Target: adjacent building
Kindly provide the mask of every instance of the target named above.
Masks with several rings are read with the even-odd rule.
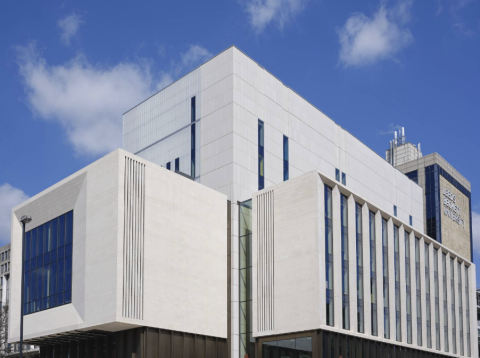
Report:
[[[473,241],[471,203],[471,183],[439,154],[435,153],[423,156],[420,150],[420,145],[415,146],[405,140],[404,128],[399,136],[395,132],[395,139],[390,142],[390,149],[386,153],[386,159],[409,178],[422,187],[424,194],[424,205],[423,210],[425,233],[429,236],[463,256],[473,260],[473,252],[472,247]]]
[[[475,290],[475,266],[467,256],[425,234],[424,193],[421,187],[235,47],[231,47],[123,115],[123,149],[116,151],[15,208],[12,217],[12,293],[19,302],[21,258],[21,228],[17,219],[26,214],[35,218],[28,226],[26,267],[30,278],[26,284],[25,325],[27,341],[41,346],[42,357],[114,356],[119,357],[227,357],[236,358],[397,356],[437,357],[477,357],[478,347],[469,334],[474,330]],[[39,249],[38,234],[52,231],[56,227],[57,246],[43,236],[43,249]],[[12,321],[11,342],[18,340],[18,314]]]
[[[10,243],[0,247],[0,298],[1,296],[0,308],[8,304],[9,296],[9,287],[8,283],[10,276]]]

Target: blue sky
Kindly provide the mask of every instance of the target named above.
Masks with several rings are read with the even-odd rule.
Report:
[[[472,182],[473,192],[475,261],[480,263],[480,196],[475,193],[480,184],[480,167],[477,163],[480,103],[480,0],[402,0],[398,1],[268,0],[225,0],[221,1],[108,2],[72,1],[27,2],[3,1],[0,13],[0,149],[2,153],[0,169],[0,244],[9,242],[10,207],[43,190],[115,148],[121,146],[121,116],[123,112],[217,53],[234,44],[382,156],[395,129],[405,126],[408,141],[421,142],[424,154],[438,152]]]

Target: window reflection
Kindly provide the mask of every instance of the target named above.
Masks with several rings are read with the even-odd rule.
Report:
[[[302,337],[304,338],[289,339],[276,341],[264,342],[262,346],[262,358],[308,358],[312,357],[312,337]]]

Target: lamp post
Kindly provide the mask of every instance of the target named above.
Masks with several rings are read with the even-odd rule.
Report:
[[[20,221],[22,224],[22,247],[21,268],[22,266],[21,275],[21,301],[20,299],[21,304],[20,313],[21,313],[20,318],[20,345],[19,358],[23,358],[23,317],[24,295],[24,269],[25,247],[26,242],[25,235],[25,227],[27,223],[31,222],[32,216],[25,215],[21,217]]]

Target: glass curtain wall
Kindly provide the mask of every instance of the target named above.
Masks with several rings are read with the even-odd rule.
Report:
[[[422,318],[421,295],[421,288],[420,265],[420,239],[416,237],[415,242],[415,263],[416,285],[416,301],[417,323],[417,345],[422,347]]]
[[[252,335],[252,245],[252,199],[239,203],[239,293],[239,310],[240,356],[253,358],[255,350],[255,341]]]
[[[390,331],[389,308],[389,287],[388,260],[388,239],[387,220],[384,218],[382,218],[382,242],[383,270],[383,291],[384,313],[384,338],[389,339],[390,337]]]
[[[364,295],[363,280],[363,251],[362,228],[362,206],[356,202],[356,250],[357,272],[357,328],[358,332],[363,333],[364,331],[364,300],[363,293]]]
[[[25,315],[70,303],[72,299],[72,262],[73,240],[73,210],[25,233],[25,250],[24,265],[25,269],[24,280],[24,302],[23,311]]]
[[[371,305],[371,325],[372,335],[377,336],[378,334],[378,330],[377,326],[378,322],[377,313],[377,289],[376,256],[375,215],[375,213],[369,211],[369,216],[370,256],[370,283]]]
[[[443,284],[443,303],[444,325],[444,348],[445,352],[449,352],[448,331],[448,309],[447,286],[447,272],[446,263],[447,258],[445,253],[443,253],[442,256],[442,262]]]
[[[412,328],[411,301],[412,297],[411,288],[411,279],[410,256],[410,237],[409,233],[405,231],[404,233],[405,247],[405,258],[406,292],[406,307],[407,313],[406,317],[407,321],[407,343],[412,344]]]
[[[258,122],[258,190],[260,190],[264,189],[264,134],[264,122],[259,119]]]
[[[285,182],[289,179],[289,139],[288,137],[284,135],[283,138],[283,176]]]
[[[324,189],[325,203],[325,250],[326,258],[325,256],[326,272],[326,324],[333,327],[334,321],[334,314],[333,307],[334,303],[333,296],[333,237],[332,214],[332,190],[329,186],[325,185]]]
[[[341,235],[342,239],[341,243],[342,257],[342,327],[345,329],[349,329],[349,269],[348,246],[348,200],[345,195],[341,195],[340,199],[341,201]]]
[[[402,338],[401,335],[401,318],[400,285],[400,267],[399,244],[399,228],[394,224],[394,262],[395,284],[395,312],[396,334],[396,340],[400,342]]]
[[[191,153],[191,177],[195,179],[195,160],[196,137],[196,124],[194,123],[196,119],[196,98],[192,96],[191,101]]]

